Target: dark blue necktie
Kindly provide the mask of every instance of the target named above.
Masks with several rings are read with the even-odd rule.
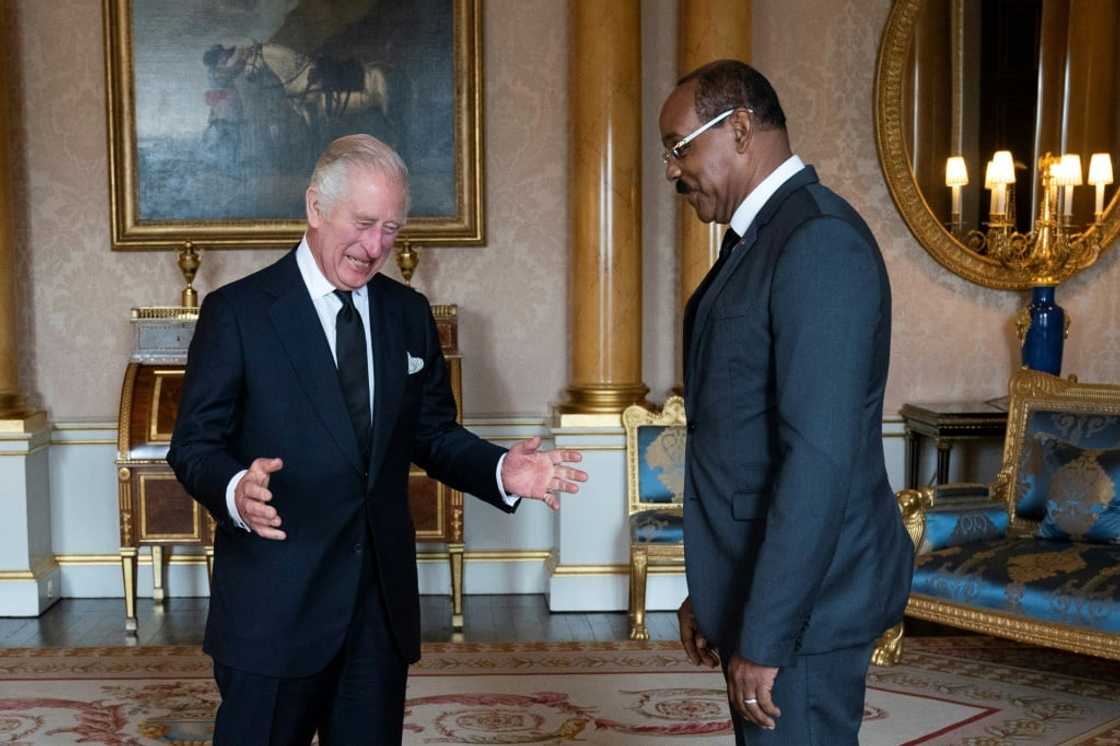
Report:
[[[337,369],[342,391],[350,416],[361,454],[368,457],[370,448],[371,420],[366,338],[362,319],[355,306],[350,291],[334,290],[335,294],[343,304],[336,317],[336,349]]]

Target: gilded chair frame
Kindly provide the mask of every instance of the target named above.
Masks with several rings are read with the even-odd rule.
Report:
[[[1030,415],[1036,411],[1055,411],[1120,417],[1120,385],[1082,384],[1072,377],[1066,380],[1024,368],[1013,376],[1009,384],[1010,401],[1002,467],[990,488],[992,499],[1005,505],[1011,520],[1009,535],[1027,537],[1037,528],[1038,522],[1015,516],[1020,462]],[[1017,615],[959,604],[920,594],[911,594],[906,610],[907,616],[1031,644],[1066,650],[1082,654],[1120,660],[1120,635],[1036,620]],[[915,518],[924,527],[924,513],[919,513]]]
[[[626,437],[626,464],[628,511],[627,531],[629,536],[629,517],[641,511],[653,509],[683,513],[683,505],[675,503],[660,503],[642,502],[640,498],[640,455],[638,451],[638,429],[647,426],[687,426],[683,397],[675,395],[668,398],[659,412],[654,412],[639,404],[630,405],[621,415]],[[630,541],[629,616],[629,637],[633,640],[649,640],[649,634],[645,621],[645,606],[648,570],[650,566],[662,566],[684,568],[684,549],[682,543],[664,544],[635,542]]]

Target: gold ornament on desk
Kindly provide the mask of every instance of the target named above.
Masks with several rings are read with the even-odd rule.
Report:
[[[953,190],[950,231],[979,255],[989,257],[1006,267],[1029,275],[1033,286],[1054,286],[1095,262],[1104,247],[1101,240],[1105,186],[1113,182],[1111,157],[1106,153],[1096,153],[1091,156],[1088,183],[1096,188],[1094,219],[1088,224],[1080,228],[1073,224],[1073,190],[1084,183],[1081,159],[1077,154],[1054,155],[1047,153],[1039,159],[1040,190],[1038,211],[1032,229],[1026,233],[1016,232],[1016,165],[1010,150],[996,151],[986,166],[984,188],[991,191],[989,218],[986,230],[970,230],[965,236],[961,220],[960,189],[969,183],[966,163],[960,155],[949,158],[946,164],[946,186]]]
[[[183,275],[186,284],[181,293],[181,306],[185,308],[198,308],[198,294],[192,284],[201,263],[201,258],[200,254],[191,241],[185,241],[183,247],[178,253],[178,265]]]

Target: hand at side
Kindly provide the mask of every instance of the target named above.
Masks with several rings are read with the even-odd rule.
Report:
[[[275,508],[269,504],[273,496],[268,488],[270,475],[284,467],[280,458],[256,458],[235,488],[234,497],[236,508],[243,522],[249,526],[253,532],[266,539],[284,540],[287,534],[278,528],[282,522]]]
[[[759,665],[733,654],[728,666],[727,675],[728,695],[741,716],[768,730],[774,729],[777,718],[781,716],[781,711],[773,702],[771,694],[779,669]]]
[[[678,622],[680,638],[689,660],[695,665],[704,665],[714,669],[720,664],[717,654],[711,649],[707,640],[699,630],[690,597],[686,597],[684,601],[678,610]]]

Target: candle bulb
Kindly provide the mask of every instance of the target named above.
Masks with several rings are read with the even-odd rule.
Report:
[[[951,220],[954,230],[958,230],[961,219],[961,187],[969,183],[966,164],[964,158],[960,156],[954,156],[947,159],[946,166],[946,185],[951,188],[952,201],[951,210]]]
[[[1104,206],[1104,186],[1113,182],[1113,175],[1111,157],[1106,153],[1096,153],[1091,156],[1088,179],[1088,184],[1095,186],[1095,218],[1099,222],[1103,216]]]
[[[992,214],[1002,216],[1006,214],[1006,185],[1002,183],[997,183],[993,186],[992,195]]]
[[[1005,219],[1008,213],[1007,196],[1007,185],[1015,182],[1014,164],[1010,151],[1002,150],[995,153],[991,162],[990,171],[990,180],[993,185],[993,214]]]
[[[1083,184],[1082,170],[1080,156],[1076,154],[1064,154],[1061,159],[1061,183],[1063,194],[1063,216],[1067,218],[1072,217],[1074,188]]]
[[[993,179],[993,161],[988,161],[985,168],[984,188],[991,192],[990,198],[989,221],[993,221],[996,214],[996,200],[995,189],[996,185]]]

